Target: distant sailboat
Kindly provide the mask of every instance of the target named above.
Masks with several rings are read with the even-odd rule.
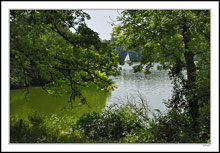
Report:
[[[128,52],[125,58],[124,62],[130,62],[130,58]]]

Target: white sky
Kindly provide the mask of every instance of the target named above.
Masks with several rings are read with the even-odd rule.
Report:
[[[116,17],[119,16],[118,12],[120,13],[122,10],[89,10],[82,10],[85,12],[89,14],[91,18],[90,20],[86,20],[87,25],[94,31],[98,33],[100,38],[103,40],[105,39],[108,40],[111,38],[110,34],[112,31],[113,27],[111,25],[112,22],[115,21],[116,21]]]

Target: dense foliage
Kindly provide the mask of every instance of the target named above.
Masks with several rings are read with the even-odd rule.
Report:
[[[126,49],[137,49],[142,48],[141,53],[142,56],[140,65],[134,67],[134,71],[141,71],[144,67],[146,73],[150,73],[150,69],[155,62],[160,63],[158,67],[159,70],[164,69],[169,70],[169,73],[174,85],[173,93],[173,97],[169,102],[167,106],[172,109],[175,109],[181,112],[182,111],[189,112],[193,120],[194,126],[194,131],[199,132],[199,121],[202,116],[202,110],[208,108],[210,104],[210,10],[125,10],[118,18],[119,23],[117,25],[114,29],[112,41],[113,40],[116,46],[125,45]],[[157,55],[155,59],[155,54]]]
[[[160,112],[154,113],[154,118],[143,117],[142,115],[146,113],[137,107],[133,107],[129,104],[121,106],[119,105],[111,106],[107,109],[99,113],[96,112],[84,115],[77,121],[70,116],[59,117],[55,114],[49,117],[42,116],[35,114],[30,115],[28,121],[20,119],[15,116],[11,116],[10,137],[10,142],[13,143],[62,143],[205,143],[210,142],[210,137],[207,132],[208,127],[204,128],[204,131],[198,134],[193,132],[192,119],[189,114],[183,113],[176,111],[169,112],[164,114]]]
[[[21,142],[35,142],[39,143],[46,142],[85,142],[132,143],[210,143],[210,11],[206,10],[125,10],[118,18],[120,25],[114,28],[111,43],[99,39],[98,34],[87,27],[84,21],[90,18],[88,14],[78,10],[41,11],[35,10],[20,11],[12,10],[10,13],[10,82],[11,88],[24,86],[27,88],[32,85],[41,85],[44,90],[49,94],[62,94],[64,91],[70,95],[70,102],[74,101],[76,97],[80,98],[82,103],[86,103],[85,97],[82,96],[79,87],[95,87],[101,90],[108,91],[114,89],[115,85],[107,76],[118,74],[118,66],[120,59],[115,53],[111,45],[115,45],[114,47],[124,46],[124,50],[134,50],[141,51],[141,63],[133,68],[136,72],[141,71],[144,67],[146,73],[150,73],[150,69],[155,62],[160,63],[157,69],[164,69],[169,70],[170,77],[174,86],[172,98],[166,102],[167,112],[159,112],[151,111],[153,118],[148,118],[146,106],[138,107],[132,104],[124,105],[117,105],[98,113],[96,112],[84,115],[77,121],[69,116],[58,117],[54,113],[51,117],[41,116],[37,114],[31,115],[27,121],[14,116],[10,117],[10,142],[14,143]]]
[[[108,43],[101,41],[97,33],[87,27],[84,21],[90,18],[90,16],[82,11],[78,10],[18,10],[11,10],[10,13],[10,82],[11,88],[21,87],[25,87],[27,88],[32,85],[38,85],[42,86],[48,94],[54,94],[58,95],[66,92],[70,94],[70,101],[72,101],[78,96],[84,104],[85,103],[85,99],[80,92],[79,86],[86,87],[95,87],[101,90],[108,91],[113,89],[116,87],[112,81],[108,79],[108,75],[114,75],[118,74],[117,66],[118,64],[118,57]]]

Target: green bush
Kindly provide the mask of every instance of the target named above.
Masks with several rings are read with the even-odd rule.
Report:
[[[44,136],[46,136],[46,128],[43,123],[44,123],[42,118],[39,116],[33,116],[29,117],[29,120],[27,121],[23,119],[20,119],[16,116],[11,116],[10,121],[10,142],[13,143],[32,143],[37,142]]]
[[[157,143],[190,143],[195,141],[195,136],[192,129],[193,128],[192,124],[191,126],[192,120],[189,115],[185,113],[181,113],[178,111],[174,109],[171,110],[164,114],[161,114],[161,113],[153,118],[150,123],[149,130],[152,136],[152,138],[150,141]]]
[[[140,129],[144,127],[144,125],[138,118],[137,114],[134,113],[130,108],[126,107],[119,107],[115,108],[114,106],[100,113],[95,112],[91,114],[86,114],[81,117],[77,122],[77,124],[78,128],[82,129],[84,133],[83,133],[85,138],[97,142],[120,142],[123,137],[125,137],[131,133],[136,133]]]
[[[199,120],[200,126],[200,130],[199,137],[202,142],[209,142],[210,144],[210,104],[208,104],[203,107],[201,107],[200,112],[200,116]]]
[[[118,105],[112,106],[105,110],[99,113],[95,112],[83,115],[77,122],[72,116],[67,116],[59,117],[55,114],[49,117],[39,115],[36,113],[29,115],[28,120],[21,119],[16,116],[11,116],[10,121],[10,142],[13,143],[210,143],[210,115],[209,108],[205,107],[200,110],[200,116],[199,120],[200,124],[200,131],[196,132],[193,128],[192,119],[187,112],[182,112],[173,108],[165,113],[161,113],[160,111],[154,112],[152,118],[147,118],[144,114],[143,116],[144,109],[138,109],[133,105]]]
[[[63,126],[63,123],[69,121],[69,125],[73,125],[68,127],[69,129],[75,125],[71,124],[75,121],[74,120],[70,118],[60,118],[56,115],[54,113],[51,117],[42,116],[36,113],[32,113],[34,114],[29,115],[27,120],[21,119],[17,117],[19,116],[11,116],[10,119],[10,142],[13,143],[52,143],[73,142],[81,142],[80,136],[78,131],[76,130],[72,131],[72,130],[67,131],[65,128],[68,126]]]

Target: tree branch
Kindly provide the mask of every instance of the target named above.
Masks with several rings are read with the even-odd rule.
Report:
[[[62,33],[56,25],[54,25],[55,28],[57,33],[61,36],[67,41],[70,43],[75,47],[78,45],[76,43],[72,41]]]
[[[206,38],[210,41],[210,36],[202,31],[201,29],[200,31],[205,37]]]

